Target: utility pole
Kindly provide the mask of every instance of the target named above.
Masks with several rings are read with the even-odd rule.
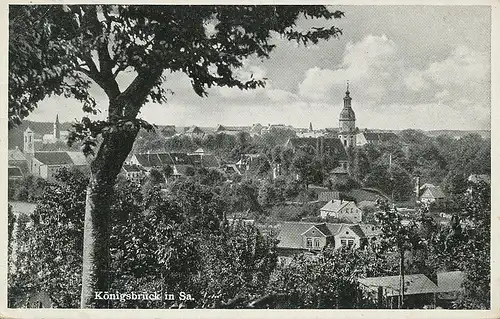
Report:
[[[404,291],[405,287],[404,278],[404,247],[401,247],[400,250],[400,284],[399,299],[399,303],[398,307],[399,309],[403,309],[404,305]]]

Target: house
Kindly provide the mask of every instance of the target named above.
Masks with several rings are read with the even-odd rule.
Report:
[[[224,126],[219,124],[216,128],[215,133],[218,134],[237,135],[237,134],[246,132],[250,132],[251,128],[252,127],[246,126]]]
[[[147,171],[143,168],[137,165],[135,165],[123,164],[121,172],[127,179],[136,182],[140,182],[146,175]]]
[[[159,170],[166,166],[173,165],[173,162],[168,153],[151,153],[139,153],[133,154],[130,160],[129,165],[136,165],[141,167],[149,172],[151,169],[155,169]]]
[[[9,149],[8,152],[8,163],[9,167],[18,167],[24,175],[30,174],[29,173],[29,169],[28,160],[25,154],[16,146],[16,148],[14,149]]]
[[[381,144],[386,142],[398,140],[398,136],[395,133],[391,132],[371,132],[367,130],[363,130],[365,131],[359,132],[356,136],[356,145],[359,146],[363,146],[367,144],[371,144],[376,145]]]
[[[190,158],[191,161],[195,167],[212,168],[218,168],[220,165],[218,158],[214,155],[206,152],[201,148],[199,148],[192,153],[187,154]]]
[[[194,164],[191,158],[188,154],[179,152],[172,152],[168,154],[172,162],[173,176],[176,177],[185,176],[189,176],[193,175],[195,170],[194,168]]]
[[[149,172],[153,169],[163,171],[164,168],[169,167],[172,169],[172,177],[189,176],[194,174],[195,164],[192,159],[187,153],[177,152],[171,152],[169,153],[141,153],[133,154],[130,160],[129,164],[139,166],[147,172]]]
[[[236,166],[239,170],[241,172],[247,171],[253,168],[254,166],[259,164],[262,160],[267,161],[269,160],[263,155],[261,154],[241,154],[240,156],[240,160],[236,163],[235,164]]]
[[[38,176],[48,180],[54,180],[54,177],[58,170],[63,167],[67,168],[76,167],[84,170],[88,169],[88,163],[82,152],[72,152],[62,151],[60,152],[36,152],[30,156],[30,171],[34,176]]]
[[[440,204],[445,201],[445,196],[443,192],[439,186],[429,186],[431,187],[427,187],[423,193],[420,198],[420,202],[430,204],[433,203]]]
[[[185,135],[192,137],[202,137],[206,134],[205,133],[202,129],[197,126],[192,126],[190,127],[185,129],[184,134]]]
[[[163,136],[167,137],[171,137],[177,134],[176,126],[174,125],[166,125],[161,127],[160,126],[160,131]]]
[[[353,201],[348,201],[340,199],[335,199],[330,201],[320,209],[320,216],[323,218],[332,217],[344,220],[351,223],[360,223],[362,220],[362,212]]]
[[[291,138],[286,142],[285,146],[291,148],[294,152],[302,148],[312,148],[317,155],[323,156],[327,156],[331,157],[338,162],[341,167],[348,169],[348,157],[345,149],[340,139],[337,138],[319,137],[316,138],[310,137],[303,138],[297,137],[295,138]]]
[[[257,124],[253,124],[249,132],[252,137],[256,136],[261,134],[263,128],[265,128],[259,123],[255,123]]]
[[[8,166],[8,180],[9,182],[18,180],[23,178],[24,175],[23,174],[20,168],[16,166]]]
[[[262,135],[270,132],[274,130],[279,130],[294,129],[290,126],[287,126],[283,124],[268,124],[268,126],[261,129],[261,133]]]
[[[385,276],[381,277],[377,277],[359,278],[358,281],[365,296],[377,303],[379,308],[397,308],[400,291],[400,276]],[[436,296],[439,291],[439,287],[426,276],[421,274],[404,275],[404,280],[405,308],[415,309],[416,308],[422,308],[427,305],[434,305]]]
[[[305,253],[315,254],[321,251],[328,246],[337,249],[343,246],[357,248],[363,247],[371,240],[375,237],[375,231],[370,231],[368,238],[359,225],[348,224],[301,222],[282,222],[276,226],[278,245],[277,243],[278,253],[281,257],[287,257],[299,253]]]

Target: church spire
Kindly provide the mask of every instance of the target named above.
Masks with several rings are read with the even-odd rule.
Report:
[[[56,114],[56,119],[53,126],[53,138],[57,140],[58,139],[60,138],[60,125],[59,121],[58,114]]]
[[[349,89],[349,80],[347,80],[347,83],[346,96],[349,96],[350,92]]]

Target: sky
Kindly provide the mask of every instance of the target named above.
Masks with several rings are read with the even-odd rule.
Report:
[[[304,31],[313,26],[335,25],[343,30],[343,34],[338,38],[307,47],[276,37],[271,41],[278,46],[269,59],[251,58],[245,61],[244,67],[237,73],[243,80],[253,74],[254,78],[267,78],[266,87],[247,91],[220,87],[209,89],[209,97],[201,98],[195,94],[187,77],[179,73],[167,73],[164,87],[174,92],[165,104],[146,104],[141,111],[141,118],[158,125],[199,126],[269,124],[288,124],[297,127],[308,127],[311,121],[314,128],[337,127],[347,81],[349,81],[353,109],[356,114],[356,126],[363,128],[386,129],[420,129],[489,130],[491,126],[490,42],[491,10],[486,6],[332,6],[331,10],[342,10],[346,17],[335,21],[299,20],[297,26]],[[27,119],[37,121],[53,121],[57,113],[61,121],[73,121],[82,117],[81,105],[76,101],[60,97],[45,98]],[[108,99],[100,89],[94,87],[93,94],[104,111]],[[133,78],[134,74],[128,72],[118,79],[122,91]]]

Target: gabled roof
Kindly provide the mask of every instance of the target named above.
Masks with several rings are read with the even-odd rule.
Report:
[[[422,198],[436,198],[436,199],[440,198],[444,198],[445,196],[443,192],[439,186],[435,186],[437,187],[428,187],[421,197]]]
[[[219,124],[216,129],[217,132],[224,131],[235,131],[239,132],[250,131],[251,127],[249,126],[231,126],[221,125]]]
[[[360,284],[371,290],[376,292],[379,287],[383,287],[385,291],[385,296],[395,296],[399,295],[400,285],[400,276],[385,276],[383,277],[379,277],[359,278],[358,280]],[[429,278],[422,274],[404,275],[405,287],[405,295],[429,294],[439,292],[439,289]]]
[[[34,155],[35,159],[46,165],[70,165],[74,164],[72,159],[68,154],[68,152],[36,152]]]
[[[322,211],[337,212],[343,208],[351,203],[355,205],[355,203],[350,201],[340,200],[330,200],[328,203],[323,206],[320,210]]]
[[[23,152],[18,148],[14,149],[9,149],[8,152],[8,160],[11,161],[26,161],[27,159]]]
[[[327,236],[331,236],[331,233],[329,229],[326,225],[326,223],[321,223],[323,224],[317,224],[313,225],[301,234],[299,235],[303,235],[307,233],[312,229],[317,229],[322,235]]]
[[[431,187],[436,187],[436,186],[430,183],[426,183],[422,185],[421,185],[419,189],[420,190],[424,190]]]
[[[296,249],[303,248],[302,238],[302,234],[312,227],[318,223],[291,222],[283,222],[278,226],[279,232],[277,238],[278,242],[279,241],[277,246],[280,248],[294,248]]]
[[[51,134],[53,133],[54,123],[52,122],[40,122],[26,121],[27,128],[29,127],[30,130],[35,133],[38,134],[44,135],[45,134]],[[70,130],[72,125],[71,123],[64,122],[59,124],[60,131],[66,131]]]
[[[88,165],[87,159],[83,153],[81,152],[67,152],[68,156],[70,157],[73,162],[73,164],[79,166]]]
[[[318,200],[321,201],[325,201],[327,202],[332,200],[336,200],[340,199],[340,193],[337,191],[327,191],[323,192],[320,192],[318,195]]]
[[[452,271],[446,272],[437,273],[437,280],[440,293],[441,292],[454,292],[462,290],[461,286],[464,280],[465,274],[461,271]]]
[[[344,194],[352,198],[358,203],[362,201],[371,201],[376,202],[377,199],[385,199],[389,200],[390,198],[386,195],[378,192],[374,190],[362,189],[353,189],[349,191]]]
[[[71,149],[67,144],[61,141],[57,141],[59,142],[51,143],[42,143],[38,149],[38,151],[43,152],[57,152],[70,151]]]
[[[355,224],[357,225],[350,225],[349,228],[352,231],[359,237],[361,238],[365,238],[366,236],[364,232],[362,230],[359,224]]]
[[[198,127],[196,126],[192,126],[188,128],[185,130],[185,134],[186,133],[201,134],[205,132]]]
[[[172,161],[168,153],[150,153],[152,154],[144,153],[140,153],[138,154],[134,154],[139,164],[140,165],[144,167],[159,167],[168,165],[172,164]]]

